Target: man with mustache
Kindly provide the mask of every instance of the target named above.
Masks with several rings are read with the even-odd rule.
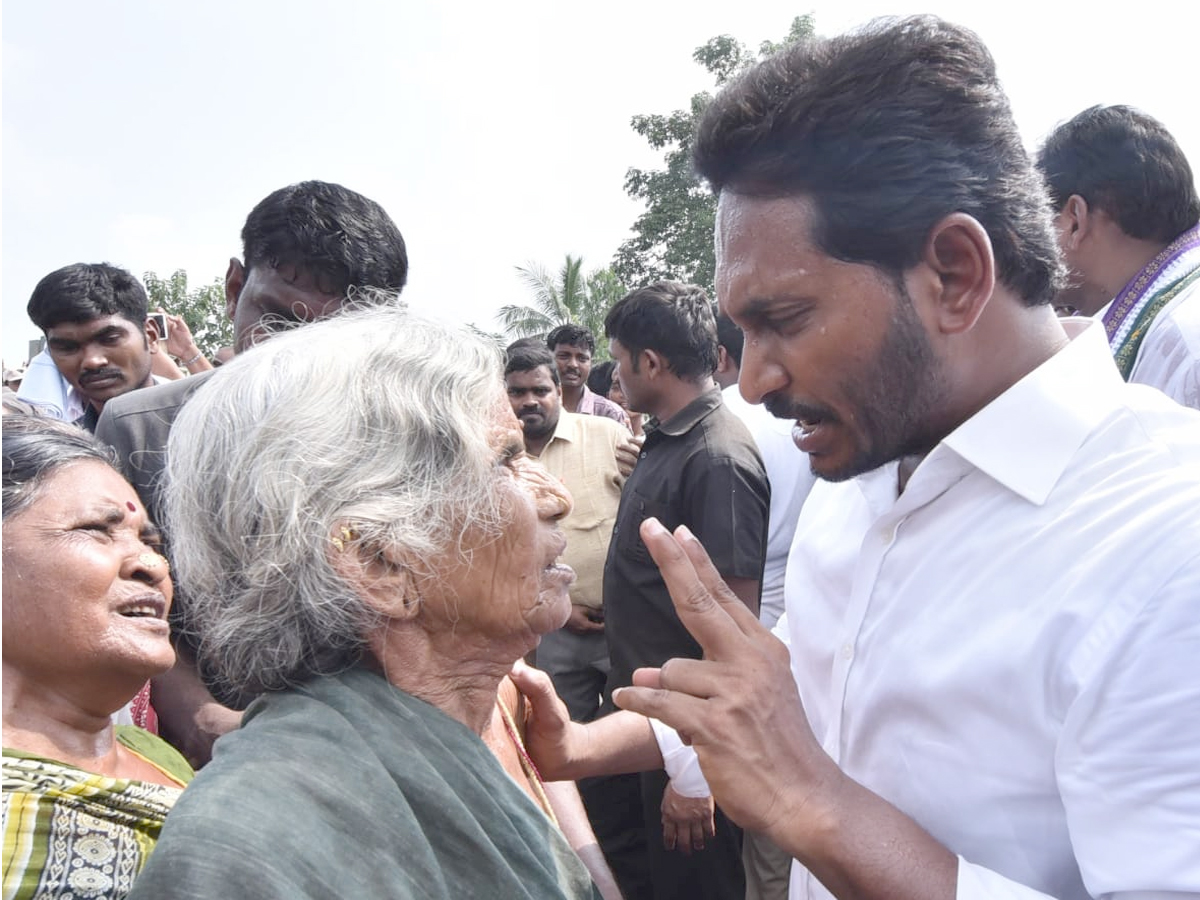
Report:
[[[1053,307],[1063,276],[1045,184],[1031,164],[987,47],[970,30],[926,16],[879,21],[851,34],[791,45],[732,81],[703,112],[693,148],[697,170],[717,194],[716,285],[722,308],[746,335],[739,385],[745,399],[795,421],[793,436],[820,478],[802,508],[785,576],[785,612],[772,635],[741,605],[705,555],[704,536],[648,519],[640,535],[671,589],[676,611],[705,654],[639,673],[615,703],[674,727],[680,760],[666,740],[644,756],[598,732],[623,725],[616,715],[596,724],[536,728],[530,746],[545,778],[697,759],[718,804],[743,827],[765,833],[792,857],[792,900],[1191,898],[1200,897],[1200,678],[1200,414],[1120,376],[1100,322],[1058,319]],[[552,734],[568,765],[556,766],[544,737]],[[636,716],[628,725],[644,738],[654,727]],[[541,680],[524,673],[527,694]]]
[[[74,422],[94,433],[101,411],[112,398],[155,384],[151,369],[160,336],[154,321],[148,317],[148,297],[141,283],[129,272],[106,263],[92,264],[76,263],[47,274],[36,286],[26,307],[30,318],[45,334],[48,353],[63,377],[85,401],[84,413]]]

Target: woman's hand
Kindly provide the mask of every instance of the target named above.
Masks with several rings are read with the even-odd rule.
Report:
[[[566,706],[558,696],[548,675],[518,659],[511,672],[511,677],[528,702],[527,707],[525,742],[527,750],[545,781],[573,780],[588,773],[576,773],[571,767],[586,754],[584,749],[588,743],[586,726],[571,721]]]

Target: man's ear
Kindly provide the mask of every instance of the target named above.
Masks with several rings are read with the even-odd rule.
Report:
[[[234,320],[238,299],[243,288],[246,274],[241,261],[231,257],[225,279],[225,293],[227,317],[232,321]]]
[[[421,607],[411,568],[390,549],[373,549],[366,544],[351,526],[339,525],[331,536],[327,553],[332,568],[366,603],[389,619],[402,620],[414,618]]]
[[[154,318],[149,317],[145,320],[144,327],[144,335],[149,351],[153,354],[158,352],[158,344],[162,337],[158,331],[158,323]]]
[[[718,344],[717,351],[718,359],[715,373],[722,374],[731,370],[731,358],[726,347],[722,344]]]
[[[996,267],[991,241],[986,231],[976,219],[964,213],[953,213],[940,220],[930,231],[923,254],[924,270],[931,276],[918,282],[918,287],[933,301],[931,310],[937,329],[944,334],[955,334],[968,331],[974,326],[995,291]]]
[[[1060,246],[1065,250],[1076,250],[1090,234],[1093,228],[1093,212],[1084,198],[1076,193],[1069,197],[1056,217],[1056,223],[1058,227]]]
[[[656,351],[649,349],[640,350],[641,356],[641,366],[646,368],[646,376],[649,378],[654,378],[666,373],[668,369],[665,358]]]

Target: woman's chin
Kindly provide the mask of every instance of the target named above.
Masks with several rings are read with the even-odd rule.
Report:
[[[553,623],[547,632],[561,628],[569,618],[571,610],[569,588],[574,584],[576,577],[574,570],[565,564],[559,563],[543,571],[540,588],[539,603]]]

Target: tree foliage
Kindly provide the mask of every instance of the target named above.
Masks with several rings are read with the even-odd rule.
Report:
[[[167,279],[161,279],[152,271],[144,273],[143,282],[149,297],[151,310],[161,307],[165,311],[182,317],[191,332],[197,347],[210,360],[219,348],[232,345],[234,340],[233,326],[226,314],[224,282],[219,277],[209,284],[189,290],[186,270],[178,269]]]
[[[543,337],[560,324],[574,323],[587,327],[598,338],[596,360],[608,358],[606,345],[603,340],[603,322],[608,311],[627,291],[613,270],[605,268],[584,274],[582,258],[567,254],[562,267],[553,273],[534,261],[517,268],[517,273],[532,293],[532,303],[527,305],[509,305],[502,307],[497,316],[509,342],[524,337]]]
[[[630,196],[645,203],[646,208],[633,225],[633,235],[619,247],[611,268],[623,283],[638,286],[664,278],[698,284],[712,293],[715,271],[713,237],[717,201],[695,173],[690,162],[696,127],[703,111],[713,96],[707,91],[693,96],[687,109],[676,110],[668,115],[654,114],[633,116],[631,127],[657,151],[663,151],[663,169],[628,169],[624,188]],[[693,52],[693,59],[711,75],[718,88],[756,61],[786,45],[813,35],[815,19],[810,13],[793,19],[789,33],[781,43],[761,41],[756,54],[728,34],[714,37]]]

